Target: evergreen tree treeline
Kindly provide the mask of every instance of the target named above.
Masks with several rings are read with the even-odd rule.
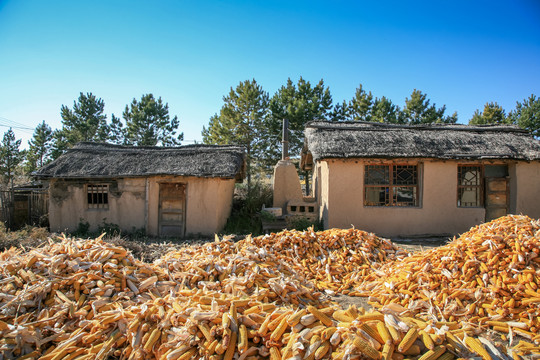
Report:
[[[333,103],[331,92],[322,79],[314,85],[301,77],[296,83],[290,79],[271,96],[254,79],[241,82],[224,96],[222,108],[209,121],[202,131],[203,142],[207,144],[234,144],[244,146],[247,152],[248,185],[253,174],[262,173],[269,174],[281,155],[281,135],[283,119],[288,118],[290,129],[289,146],[291,158],[298,157],[303,145],[303,130],[306,123],[315,120],[340,121],[365,121],[401,124],[457,123],[457,113],[446,114],[446,105],[438,107],[420,90],[414,89],[401,108],[385,96],[378,98],[360,84],[351,99]],[[0,175],[4,184],[10,183],[16,173],[28,174],[56,158],[80,141],[108,142],[126,145],[151,145],[172,146],[181,144],[184,133],[178,132],[180,124],[177,116],[170,116],[168,104],[150,94],[143,94],[140,100],[135,99],[125,107],[121,118],[112,114],[109,122],[104,111],[105,102],[93,94],[81,92],[71,108],[65,105],[61,105],[62,128],[54,130],[43,120],[36,128],[26,150],[19,150],[21,140],[17,140],[11,128],[4,134],[0,148]],[[533,94],[521,102],[516,101],[516,108],[507,113],[497,102],[487,102],[481,111],[477,109],[468,123],[472,125],[493,124],[515,124],[531,132],[536,138],[540,138],[540,98]]]

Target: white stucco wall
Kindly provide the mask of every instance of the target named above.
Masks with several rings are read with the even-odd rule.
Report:
[[[533,218],[540,218],[540,161],[534,162],[520,162],[515,165],[515,190],[516,194],[515,207],[515,213],[520,214],[527,215]]]
[[[135,229],[145,228],[148,235],[157,236],[158,230],[159,184],[163,182],[182,183],[186,185],[186,202],[185,235],[211,235],[222,230],[230,214],[235,183],[235,179],[162,176],[147,178],[133,178],[98,181],[61,181],[53,180],[50,184],[50,193],[49,218],[51,230],[72,232],[76,230],[81,220],[86,221],[90,224],[90,231],[97,231],[99,226],[105,222],[119,225],[123,231],[129,232]],[[87,209],[86,188],[87,183],[97,183],[109,184],[109,209]]]
[[[158,236],[158,216],[159,194],[159,184],[165,182],[178,183],[182,183],[186,185],[186,198],[185,235],[211,235],[222,230],[230,214],[235,183],[235,179],[208,178],[186,177],[163,176],[161,177],[153,177],[148,180],[149,195],[148,208],[148,234],[154,236]]]
[[[145,179],[133,178],[135,179],[120,179],[113,181],[64,181],[52,180],[50,186],[49,219],[51,230],[59,232],[64,231],[71,232],[75,231],[81,221],[90,223],[90,231],[96,231],[104,223],[116,224],[124,231],[132,231],[133,227],[137,229],[144,228],[145,210]],[[107,209],[88,209],[86,187],[87,183],[98,184],[109,184],[109,205]]]
[[[485,220],[485,208],[462,208],[457,206],[457,166],[463,162],[451,161],[421,160],[420,184],[420,207],[383,207],[364,206],[364,167],[366,161],[359,159],[338,160],[324,160],[317,163],[314,173],[321,219],[323,219],[325,228],[348,228],[352,226],[384,236],[437,235],[456,235]],[[510,171],[510,184],[515,180],[517,190],[510,190],[510,196],[517,196],[517,210],[537,217],[540,200],[539,177],[540,161],[533,164],[521,163],[516,165],[516,177],[512,179],[512,171]]]

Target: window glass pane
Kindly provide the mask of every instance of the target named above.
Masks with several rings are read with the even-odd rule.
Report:
[[[417,166],[413,165],[396,165],[394,171],[394,175],[393,179],[395,185],[417,185]]]
[[[365,187],[365,206],[382,206],[389,205],[389,187]]]
[[[481,168],[478,166],[462,166],[458,168],[458,177],[459,185],[467,186],[480,185],[481,183]]]
[[[508,169],[507,165],[486,165],[484,169],[485,175],[487,177],[504,177],[508,176]]]
[[[394,205],[397,206],[416,206],[416,187],[394,187],[393,195]]]
[[[388,185],[390,182],[389,170],[389,166],[383,165],[366,165],[365,168],[365,185]]]
[[[481,206],[480,199],[480,187],[464,187],[458,189],[458,206],[463,207],[477,207]]]

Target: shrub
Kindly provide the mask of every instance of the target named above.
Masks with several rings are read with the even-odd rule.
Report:
[[[231,214],[223,231],[228,234],[245,234],[260,235],[262,232],[261,217],[260,212],[264,204],[267,208],[272,205],[273,197],[273,193],[271,185],[257,181],[252,184],[248,192],[247,185],[243,184],[237,185],[234,196]]]
[[[313,227],[313,231],[319,231],[324,230],[322,225],[322,221],[313,221],[303,216],[294,216],[294,217],[288,219],[288,228],[290,229],[294,229],[300,231],[304,231],[311,227]]]

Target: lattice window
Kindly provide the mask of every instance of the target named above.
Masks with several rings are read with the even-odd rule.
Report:
[[[87,203],[89,209],[106,209],[109,207],[108,196],[109,189],[107,184],[88,184],[87,187]]]
[[[481,207],[483,201],[482,196],[483,192],[482,171],[482,166],[478,165],[458,165],[458,198],[457,203],[458,207]]]
[[[364,193],[365,195],[364,202],[364,206],[418,206],[419,201],[418,180],[418,165],[402,165],[393,164],[389,165],[365,165]]]

